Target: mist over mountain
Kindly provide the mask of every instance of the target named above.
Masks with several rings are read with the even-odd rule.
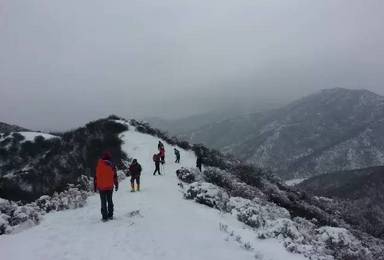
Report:
[[[148,117],[143,119],[148,122],[154,127],[161,129],[168,132],[172,135],[175,135],[189,140],[191,132],[197,131],[201,128],[214,122],[220,122],[229,118],[234,118],[252,112],[265,112],[280,107],[285,104],[289,103],[289,101],[283,99],[257,98],[257,99],[249,97],[240,99],[238,98],[225,98],[217,97],[222,104],[216,104],[218,101],[210,106],[215,110],[202,112],[190,116],[180,117],[175,119],[157,116],[159,117]],[[177,106],[184,110],[184,106],[181,104]]]

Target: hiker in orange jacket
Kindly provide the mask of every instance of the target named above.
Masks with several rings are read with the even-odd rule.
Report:
[[[106,221],[109,219],[113,219],[113,213],[114,207],[112,199],[113,190],[114,186],[116,192],[118,189],[118,180],[117,176],[116,169],[112,161],[112,156],[110,152],[104,152],[101,157],[98,161],[96,169],[96,174],[94,180],[94,189],[95,193],[98,189],[100,195],[102,220]]]

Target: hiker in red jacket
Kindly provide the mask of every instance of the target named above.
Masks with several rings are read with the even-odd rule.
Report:
[[[153,156],[153,160],[155,163],[155,170],[153,174],[153,175],[157,175],[156,174],[157,171],[159,175],[161,175],[160,170],[160,163],[161,157],[160,159],[160,154],[154,154]]]
[[[135,186],[134,184],[136,180],[137,187],[136,191],[140,191],[140,177],[142,169],[141,165],[137,162],[137,159],[134,159],[132,162],[132,163],[129,168],[131,179],[131,192],[135,192]]]
[[[160,155],[161,163],[162,164],[166,163],[165,162],[165,150],[163,146],[160,150],[159,155]]]
[[[164,144],[160,141],[159,140],[158,147],[159,152],[161,148],[164,148]]]
[[[164,144],[160,141],[159,140],[158,147],[160,158],[161,164],[164,164],[165,162],[165,151]]]
[[[110,152],[104,152],[100,159],[99,159],[97,164],[95,177],[94,180],[94,189],[95,193],[98,189],[100,195],[102,220],[106,221],[109,219],[113,219],[113,213],[114,207],[112,199],[113,190],[114,186],[116,192],[118,189],[118,180],[117,176],[116,169],[112,161],[112,156]]]

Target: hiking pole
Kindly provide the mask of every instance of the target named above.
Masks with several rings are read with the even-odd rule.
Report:
[[[126,167],[126,169],[130,168],[126,165],[128,164],[124,164],[126,163],[122,160],[121,159],[122,164]]]

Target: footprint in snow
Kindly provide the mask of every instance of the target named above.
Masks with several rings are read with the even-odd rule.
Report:
[[[130,218],[137,217],[143,218],[143,216],[140,212],[140,210],[136,210],[129,212],[125,215]]]

